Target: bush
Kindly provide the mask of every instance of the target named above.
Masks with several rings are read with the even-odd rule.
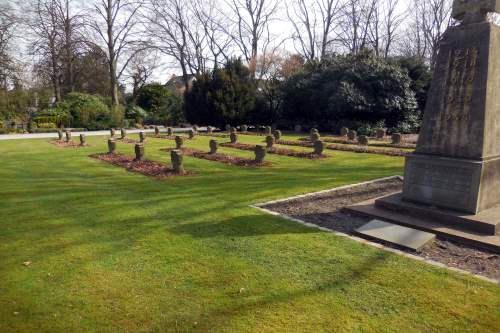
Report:
[[[66,99],[56,104],[53,108],[43,111],[40,117],[35,118],[37,123],[54,122],[59,126],[88,128],[93,130],[109,128],[109,126],[119,124],[123,118],[123,110],[118,107],[115,111],[111,111],[104,102],[104,99],[100,96],[74,92],[67,95]]]
[[[130,119],[135,121],[135,123],[142,124],[145,119],[147,119],[148,115],[148,114],[144,109],[139,106],[135,105],[130,105],[126,108],[125,117],[126,119]]]
[[[335,125],[337,130],[344,126],[351,128],[362,128],[362,132],[370,132],[374,124],[384,121],[388,127],[400,126],[413,119],[418,119],[420,115],[415,94],[411,88],[411,80],[408,75],[407,71],[396,65],[375,57],[368,52],[356,55],[345,55],[328,58],[319,63],[313,63],[306,66],[304,70],[290,77],[283,85],[283,100],[282,117],[293,123],[323,124],[319,127],[323,130],[331,130]]]
[[[216,125],[221,128],[226,124],[236,124],[244,122],[249,114],[254,109],[255,103],[256,87],[249,70],[239,58],[231,60],[222,68],[215,69],[212,73],[206,73],[198,76],[191,89],[186,92],[184,109],[187,120],[193,123],[202,123]]]
[[[30,133],[35,133],[33,134],[40,133],[56,133],[60,130],[57,128],[34,128],[32,129],[31,129]]]
[[[36,128],[43,129],[48,129],[57,128],[57,125],[54,123],[38,123],[36,126]]]
[[[182,99],[165,86],[157,83],[144,85],[138,92],[137,101],[137,106],[131,106],[127,111],[127,119],[134,119],[138,122],[144,121],[148,123],[171,125],[177,125],[185,120],[182,111]]]

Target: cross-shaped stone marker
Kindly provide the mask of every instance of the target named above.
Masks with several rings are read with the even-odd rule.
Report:
[[[483,22],[487,21],[487,14],[493,12],[500,12],[500,0],[454,0],[453,4],[452,15],[453,18],[463,22],[463,24],[467,24],[474,23]]]

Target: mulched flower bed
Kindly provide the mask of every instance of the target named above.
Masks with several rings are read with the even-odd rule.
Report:
[[[359,146],[340,144],[326,144],[325,147],[326,149],[342,151],[361,153],[366,153],[383,155],[392,156],[406,156],[409,152],[399,149],[387,149],[375,148],[366,146]],[[276,142],[277,144],[288,145],[306,147],[313,147],[313,144],[309,141],[280,140]]]
[[[314,159],[320,159],[330,157],[324,154],[320,155],[317,155],[312,152],[302,152],[284,148],[272,147],[274,148],[267,148],[267,153],[272,154],[284,156],[301,158]],[[226,143],[222,143],[221,146],[243,150],[252,151],[255,149],[255,145],[236,143],[237,144]]]
[[[187,172],[183,175],[176,174],[170,167],[164,164],[153,161],[146,160],[140,161],[135,161],[133,157],[131,157],[121,154],[113,153],[115,154],[104,153],[98,154],[90,155],[90,157],[109,163],[116,166],[121,167],[129,171],[139,173],[148,176],[159,178],[165,178],[177,176],[183,176],[191,174]]]
[[[261,132],[238,132],[237,134],[241,135],[258,136],[267,136],[272,134],[268,134]]]
[[[146,137],[156,138],[160,139],[171,140],[175,140],[175,138],[176,136],[160,135],[156,135],[152,134],[150,135],[146,135]]]
[[[220,133],[214,133],[210,134],[206,133],[199,133],[196,135],[201,136],[212,137],[225,138],[229,136],[228,134]]]
[[[266,209],[326,228],[348,234],[353,235],[354,230],[369,222],[371,218],[350,214],[343,211],[344,207],[357,203],[401,191],[403,185],[402,180],[394,178],[337,190],[330,191],[319,194],[261,206]],[[440,239],[436,239],[434,243],[428,245],[417,253],[407,250],[399,249],[416,255],[483,276],[500,280],[500,256],[494,253]],[[390,247],[396,247],[389,244],[383,244]]]
[[[256,167],[269,166],[272,164],[268,162],[258,163],[255,160],[251,159],[242,158],[220,153],[212,154],[198,150],[189,148],[182,148],[181,150],[184,156],[194,157],[196,158],[219,162],[221,163],[239,166],[242,167]],[[175,149],[173,148],[169,148],[165,149],[161,149],[160,151],[169,152]]]
[[[49,143],[59,147],[68,148],[79,148],[90,147],[90,145],[86,144],[83,145],[83,146],[78,143],[74,141],[68,141],[70,142],[65,141],[55,140],[50,140]]]
[[[409,143],[393,144],[389,142],[373,138],[370,138],[369,146],[380,147],[392,148],[407,149],[415,149],[416,145],[413,143]],[[356,145],[357,143],[349,140],[343,137],[321,137],[321,140],[327,143],[333,143],[351,145]],[[310,141],[310,138],[299,138],[299,141]]]
[[[114,139],[118,142],[120,142],[126,144],[135,144],[140,142],[139,140],[135,140],[127,138],[116,138],[118,139]]]

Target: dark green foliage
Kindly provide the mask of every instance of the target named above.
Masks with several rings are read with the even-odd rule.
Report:
[[[399,57],[392,60],[397,64],[397,65],[406,70],[411,80],[411,88],[414,92],[417,100],[419,109],[423,111],[425,108],[427,99],[428,91],[429,90],[432,78],[432,73],[428,65],[421,59],[413,57]]]
[[[54,122],[59,126],[87,128],[91,130],[104,129],[114,125],[120,125],[122,117],[120,107],[112,112],[106,104],[101,96],[81,93],[69,93],[65,99],[61,102],[57,103],[54,107],[46,109],[39,113],[38,117],[34,119],[37,123]]]
[[[142,120],[149,123],[171,125],[177,125],[183,122],[184,118],[182,112],[182,99],[165,86],[157,83],[144,85],[138,92],[137,99],[137,106],[141,108],[146,112],[145,116]],[[136,119],[135,113],[130,115],[132,119]]]
[[[396,65],[375,57],[368,53],[357,55],[334,56],[319,63],[309,65],[302,71],[292,76],[283,85],[283,110],[282,117],[293,123],[321,124],[321,128],[330,130],[333,125],[348,121],[352,123],[354,128],[358,128],[362,123],[376,123],[384,120],[388,127],[397,127],[406,122],[414,116],[420,115],[415,94],[411,89],[412,81],[405,70]]]
[[[200,123],[213,124],[221,127],[228,123],[239,123],[246,119],[248,115],[253,109],[255,105],[255,99],[256,89],[255,84],[247,67],[242,64],[241,60],[235,59],[230,61],[222,68],[217,68],[211,73],[207,73],[197,76],[192,88],[186,92],[184,109],[187,120],[192,123],[196,122]]]
[[[148,118],[148,114],[144,109],[139,106],[135,105],[130,105],[126,108],[125,115],[126,119],[128,119],[132,120],[137,123],[142,124],[144,120]]]

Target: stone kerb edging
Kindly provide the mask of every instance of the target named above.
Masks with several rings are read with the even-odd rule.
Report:
[[[409,253],[361,238],[337,231],[311,223],[283,214],[264,208],[263,206],[291,201],[296,199],[305,198],[351,188],[357,186],[365,185],[386,180],[399,179],[403,180],[403,176],[391,176],[370,181],[348,185],[326,190],[304,194],[277,200],[249,205],[249,207],[256,209],[268,214],[286,219],[287,220],[298,223],[304,226],[317,229],[325,232],[332,233],[337,236],[344,237],[354,241],[380,249],[408,258],[427,263],[436,267],[447,269],[454,272],[477,278],[481,280],[496,284],[500,284],[500,280],[490,278],[476,274],[432,260],[428,259]]]

